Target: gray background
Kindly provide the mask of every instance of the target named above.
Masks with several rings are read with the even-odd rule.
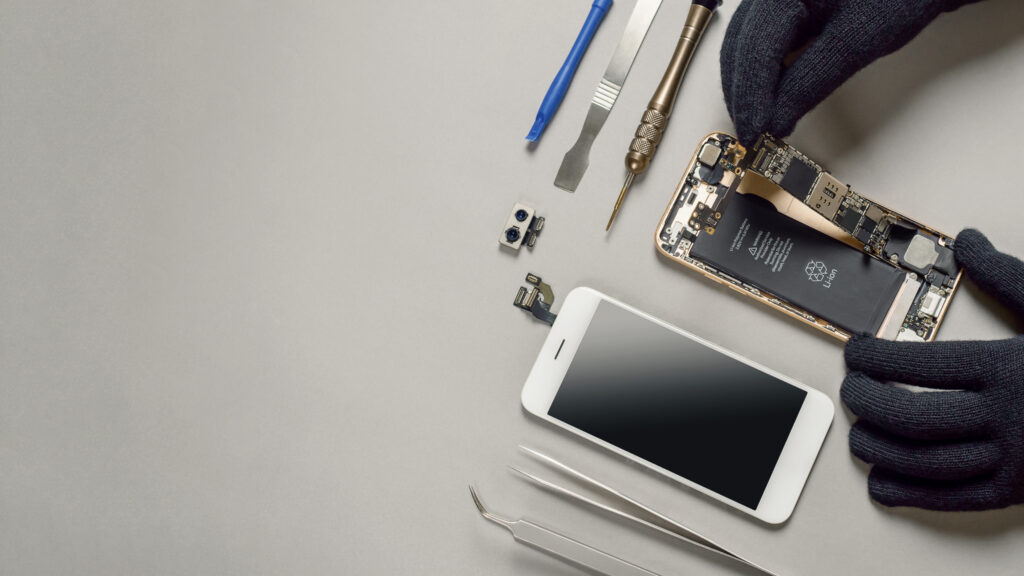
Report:
[[[791,522],[769,528],[553,430],[522,413],[517,395],[547,330],[510,305],[526,271],[539,273],[561,297],[576,285],[590,285],[837,397],[843,371],[841,345],[657,257],[652,232],[699,137],[731,126],[721,98],[717,52],[735,2],[724,6],[694,60],[658,160],[635,187],[610,235],[602,229],[624,174],[621,156],[677,38],[688,4],[666,0],[615,109],[596,144],[590,170],[574,196],[550,185],[563,155],[578,133],[590,96],[621,34],[633,3],[619,1],[601,26],[561,109],[534,151],[522,139],[589,6],[586,1],[311,2],[7,2],[0,4],[0,562],[3,573],[350,574],[578,574],[576,570],[514,544],[508,534],[477,516],[465,487],[472,480],[496,512],[528,516],[665,574],[737,574],[732,566],[540,493],[506,473],[520,442],[540,448],[609,482],[783,574],[1015,574],[1024,560],[1024,508],[960,515],[882,509],[867,499],[864,468],[845,447],[851,416],[841,408]],[[791,141],[864,193],[950,233],[975,224],[1006,250],[1024,253],[1020,167],[1024,76],[1023,5],[1013,0],[991,0],[942,18],[904,50],[860,74],[803,122]],[[941,338],[1004,337],[1015,331],[1001,310],[970,286],[954,302]],[[495,245],[500,228],[515,200],[531,202],[549,222],[535,250],[512,256]]]

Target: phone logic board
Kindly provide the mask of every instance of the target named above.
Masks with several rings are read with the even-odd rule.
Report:
[[[750,151],[729,134],[713,133],[702,140],[658,227],[655,241],[660,253],[713,279],[843,340],[857,333],[904,341],[932,341],[959,282],[960,269],[953,256],[953,238],[918,223],[859,194],[796,149],[769,135],[763,135]]]

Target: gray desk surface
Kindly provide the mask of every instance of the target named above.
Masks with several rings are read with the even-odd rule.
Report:
[[[561,296],[577,284],[596,287],[838,397],[843,368],[839,344],[659,259],[652,244],[652,231],[700,135],[730,126],[718,80],[718,48],[735,3],[726,3],[691,66],[674,119],[654,168],[634,189],[611,235],[602,229],[624,174],[620,158],[678,35],[688,3],[666,1],[594,152],[591,167],[576,195],[558,191],[551,183],[631,10],[631,2],[617,2],[595,37],[563,105],[535,151],[522,139],[589,6],[586,1],[446,2],[102,2],[6,1],[0,11],[0,565],[10,574],[578,574],[576,570],[522,547],[476,514],[465,486],[473,480],[496,511],[533,518],[667,575],[738,573],[733,566],[621,525],[526,486],[505,471],[524,442],[584,468],[784,574],[1017,574],[1024,559],[1024,508],[960,515],[881,509],[866,497],[865,470],[846,450],[851,416],[841,408],[790,523],[770,529],[531,420],[519,407],[518,392],[547,330],[510,305],[526,271],[541,273]],[[974,224],[1002,247],[1024,255],[1020,133],[1024,132],[1024,5],[1013,0],[990,0],[940,20],[907,48],[860,74],[803,122],[791,140],[863,192],[949,232]],[[1015,328],[992,302],[969,287],[953,305],[941,338],[1004,337]],[[514,201],[533,203],[549,221],[535,251],[512,256],[499,250],[495,239]]]

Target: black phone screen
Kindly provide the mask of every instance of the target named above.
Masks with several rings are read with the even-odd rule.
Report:
[[[807,392],[691,339],[649,321],[607,301],[601,301],[548,412],[550,416],[750,508],[756,510],[806,396]]]

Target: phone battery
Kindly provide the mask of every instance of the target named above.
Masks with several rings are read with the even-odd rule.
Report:
[[[734,193],[714,234],[702,233],[698,235],[690,251],[691,256],[745,283],[767,292],[832,324],[851,333],[873,335],[878,331],[906,277],[906,273],[779,213],[770,202],[758,196]]]

